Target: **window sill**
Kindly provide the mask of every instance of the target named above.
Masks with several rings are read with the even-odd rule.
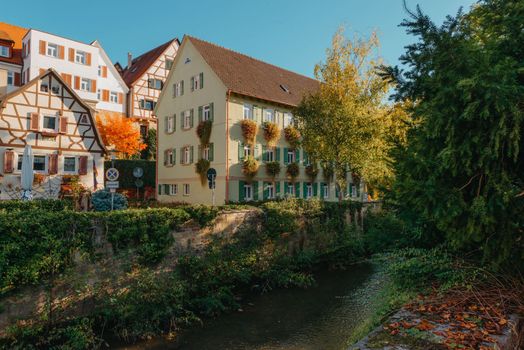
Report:
[[[44,137],[57,137],[59,133],[55,131],[40,131],[39,133]]]

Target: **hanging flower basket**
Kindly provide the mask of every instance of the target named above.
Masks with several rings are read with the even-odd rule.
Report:
[[[266,171],[267,175],[273,178],[280,174],[281,169],[280,162],[273,161],[275,162],[269,162],[265,164],[266,168]]]
[[[280,136],[280,131],[277,124],[272,122],[264,122],[262,125],[265,140],[266,140],[269,146],[274,146],[277,142]]]
[[[44,174],[36,173],[34,175],[33,182],[34,184],[38,184],[38,185],[42,184],[45,180],[46,176]]]
[[[331,164],[327,163],[322,163],[323,176],[325,180],[325,181],[330,182],[333,178],[334,174],[334,170]]]
[[[297,163],[291,163],[287,165],[286,173],[289,178],[294,179],[299,175],[299,167]]]
[[[207,160],[202,158],[195,163],[195,171],[200,177],[201,183],[204,187],[207,181],[207,171],[209,170],[210,166],[210,162]]]
[[[296,148],[300,146],[300,140],[301,136],[299,131],[293,126],[288,126],[284,129],[284,133],[286,141],[290,144],[291,148]]]
[[[259,163],[254,157],[250,156],[245,158],[242,165],[242,171],[244,175],[248,178],[252,178],[257,174],[259,167]]]
[[[201,121],[198,125],[196,129],[197,136],[198,136],[202,145],[203,146],[207,146],[209,143],[212,130],[212,121],[208,120],[206,121]]]
[[[311,181],[312,182],[315,180],[318,174],[319,170],[316,164],[311,164],[305,167],[305,172]]]
[[[258,128],[256,122],[255,122],[251,120],[242,120],[241,123],[242,134],[244,138],[246,144],[253,145],[255,142],[257,131]]]

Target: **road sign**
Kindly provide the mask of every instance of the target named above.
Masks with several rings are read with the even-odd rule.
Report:
[[[137,178],[138,178],[142,177],[144,173],[143,168],[139,167],[135,167],[133,170],[133,176]]]
[[[139,188],[143,187],[144,183],[143,180],[139,179],[135,180],[135,186]]]
[[[208,168],[207,174],[208,184],[210,189],[214,189],[216,184],[216,171],[214,168],[210,168],[209,170]]]
[[[110,189],[114,189],[119,188],[119,181],[107,181],[106,183],[106,187]]]
[[[118,169],[114,168],[110,168],[106,170],[106,179],[109,181],[116,181],[119,177],[119,173]]]

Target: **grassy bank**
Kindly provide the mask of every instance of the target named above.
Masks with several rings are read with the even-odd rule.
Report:
[[[54,308],[52,314],[44,311],[39,317],[23,321],[9,328],[0,343],[3,348],[57,348],[80,349],[98,347],[106,339],[116,337],[129,341],[160,334],[168,334],[200,322],[203,316],[217,315],[239,307],[243,295],[250,293],[263,293],[275,288],[306,287],[314,283],[312,272],[315,268],[326,264],[341,265],[361,259],[365,254],[362,243],[354,228],[343,220],[342,212],[353,204],[338,205],[312,201],[291,201],[261,203],[262,221],[234,235],[213,239],[199,255],[187,254],[176,257],[176,269],[165,272],[160,268],[169,248],[174,243],[168,232],[192,217],[203,226],[217,214],[203,207],[167,209],[131,210],[106,214],[80,214],[34,209],[32,214],[10,211],[12,226],[3,236],[16,229],[19,235],[11,235],[11,245],[23,244],[35,230],[39,232],[39,242],[26,255],[20,256],[15,265],[17,273],[5,264],[6,276],[11,276],[4,286],[11,287],[11,293],[21,286],[46,282],[54,274],[59,274],[75,261],[70,256],[80,248],[96,262],[97,254],[90,242],[89,230],[94,219],[106,226],[107,239],[116,251],[128,251],[138,257],[123,277],[124,283],[108,288],[104,285],[95,285],[91,302],[95,306],[90,313],[78,318],[67,309]],[[47,264],[41,264],[47,248],[55,263],[50,271]],[[61,226],[50,228],[45,219],[64,222]],[[29,216],[38,219],[29,224]]]

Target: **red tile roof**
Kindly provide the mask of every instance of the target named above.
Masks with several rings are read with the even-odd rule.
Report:
[[[15,64],[22,65],[22,38],[27,34],[28,29],[9,24],[4,22],[0,22],[0,39],[6,41],[12,41],[14,44],[13,54],[11,58],[0,57],[0,61]]]
[[[305,94],[313,92],[319,88],[319,81],[310,78],[236,52],[194,37],[187,36],[183,39],[191,42],[222,81],[232,92],[290,106],[297,106]]]
[[[135,81],[139,79],[147,70],[158,58],[176,39],[177,43],[178,41],[177,37],[139,56],[132,60],[131,66],[124,69],[122,73],[122,77],[126,84],[131,87]]]

